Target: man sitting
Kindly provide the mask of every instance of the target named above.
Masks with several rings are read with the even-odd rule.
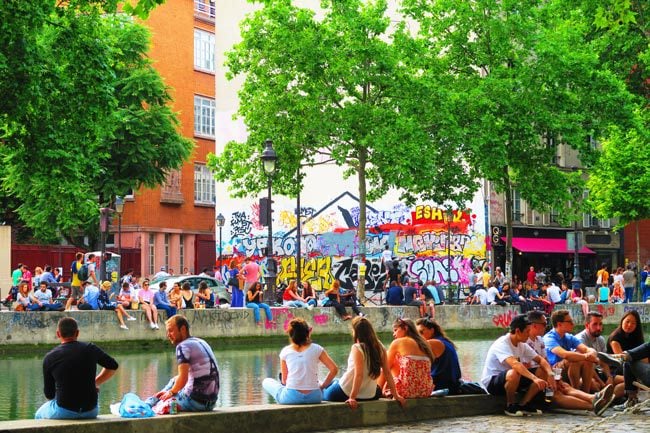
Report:
[[[647,362],[650,358],[650,343],[645,343],[621,354],[611,355],[601,352],[597,353],[599,358],[610,365],[623,369],[625,381],[625,392],[627,395],[627,401],[618,409],[623,409],[631,407],[638,403],[638,388],[640,387],[645,390],[649,390],[650,382],[650,363]]]
[[[32,298],[39,307],[37,311],[63,311],[64,307],[62,304],[53,302],[53,298],[51,290],[47,286],[47,282],[41,281],[39,285],[39,289],[33,293]]]
[[[570,383],[573,387],[589,393],[595,371],[594,367],[598,362],[597,352],[593,349],[589,348],[569,332],[573,331],[574,323],[568,310],[558,310],[552,313],[551,321],[554,328],[543,337],[546,347],[548,362],[555,368],[561,368],[563,371],[563,377],[568,377]]]

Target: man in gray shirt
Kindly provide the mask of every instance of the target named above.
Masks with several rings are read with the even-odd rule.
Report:
[[[623,285],[625,292],[625,303],[628,303],[632,301],[632,299],[636,285],[636,277],[634,272],[632,269],[631,265],[628,265],[622,275],[623,277]]]

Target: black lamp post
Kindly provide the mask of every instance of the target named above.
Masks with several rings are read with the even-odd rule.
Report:
[[[219,270],[221,273],[221,269],[223,265],[222,262],[222,231],[223,227],[225,224],[225,217],[220,213],[219,213],[216,218],[216,223],[219,228]]]
[[[276,169],[276,165],[278,158],[277,154],[273,148],[273,141],[268,138],[265,142],[265,148],[261,155],[261,159],[264,171],[267,177],[268,195],[268,205],[267,214],[268,230],[266,254],[267,262],[267,276],[266,278],[267,288],[265,296],[265,300],[275,303],[275,281],[277,277],[277,265],[273,257],[272,204],[272,179]]]
[[[115,200],[115,211],[118,215],[118,255],[122,256],[121,255],[121,226],[122,214],[124,210],[124,201],[122,197],[121,196],[117,196]]]
[[[446,214],[447,220],[447,259],[448,265],[447,280],[447,289],[450,290],[451,288],[451,224],[453,217],[453,211],[451,208],[447,208]]]
[[[107,207],[101,207],[100,210],[100,241],[101,261],[99,277],[100,282],[105,280],[106,272],[106,238],[107,234],[110,215],[113,210]]]

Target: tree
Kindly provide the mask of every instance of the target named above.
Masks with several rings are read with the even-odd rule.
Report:
[[[247,142],[229,142],[221,155],[208,158],[218,181],[229,181],[231,194],[242,197],[260,191],[267,184],[260,169],[251,170],[258,162],[260,147],[266,138],[272,138],[280,159],[274,187],[286,194],[295,195],[300,187],[295,181],[295,174],[300,166],[332,161],[345,169],[344,176],[356,176],[359,190],[360,210],[358,234],[360,256],[365,252],[366,226],[366,202],[381,196],[390,188],[401,190],[406,201],[411,202],[417,198],[463,203],[471,197],[476,188],[472,167],[456,163],[462,160],[462,147],[447,139],[440,125],[447,121],[445,107],[438,104],[427,87],[440,87],[433,79],[423,80],[418,70],[405,67],[411,38],[405,23],[400,23],[392,30],[385,0],[368,1],[352,0],[322,2],[323,16],[318,18],[313,10],[294,6],[290,0],[265,0],[260,10],[249,15],[241,24],[242,40],[228,54],[229,79],[243,74],[245,80],[241,90],[239,115],[243,117],[249,132]],[[425,119],[421,117],[423,101],[440,107]],[[453,162],[453,171],[447,169]]]
[[[623,83],[612,73],[600,67],[598,56],[584,44],[586,30],[575,11],[561,10],[558,2],[476,0],[471,2],[407,0],[405,4],[406,15],[420,23],[418,42],[420,46],[419,55],[410,57],[423,70],[448,76],[447,98],[456,101],[456,118],[462,120],[459,125],[461,139],[469,150],[468,159],[495,190],[505,195],[506,229],[506,275],[511,278],[512,244],[512,195],[515,188],[534,209],[563,208],[581,184],[579,173],[565,172],[552,162],[557,143],[562,142],[579,151],[584,164],[589,165],[593,159],[588,137],[600,137],[612,122],[625,123],[630,105]]]
[[[149,41],[148,31],[126,17],[113,14],[118,1],[72,1],[65,7],[46,2],[11,2],[2,10],[8,50],[0,54],[0,72],[11,72],[0,83],[2,94],[0,109],[0,153],[4,163],[0,171],[3,189],[22,203],[17,210],[21,218],[41,240],[56,240],[58,232],[72,240],[79,231],[92,232],[97,225],[100,207],[109,206],[117,195],[125,195],[130,189],[161,184],[169,170],[180,167],[194,146],[179,134],[177,118],[167,105],[171,99],[160,77],[146,57]],[[20,25],[10,25],[15,14],[19,23],[32,11],[37,18]]]

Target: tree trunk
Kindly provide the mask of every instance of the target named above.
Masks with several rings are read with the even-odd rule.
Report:
[[[365,172],[365,168],[367,164],[367,158],[368,154],[367,149],[364,148],[359,150],[358,186],[359,188],[359,214],[358,237],[358,245],[359,267],[365,267],[366,253],[366,211],[367,189]],[[357,283],[357,294],[362,303],[365,298],[365,271],[362,276],[360,271]]]
[[[504,169],[506,178],[504,195],[505,193],[505,211],[506,233],[506,247],[505,251],[506,255],[505,262],[505,276],[508,281],[512,281],[512,262],[513,258],[512,249],[512,239],[513,235],[512,220],[512,209],[513,205],[512,196],[512,192],[507,165]]]

